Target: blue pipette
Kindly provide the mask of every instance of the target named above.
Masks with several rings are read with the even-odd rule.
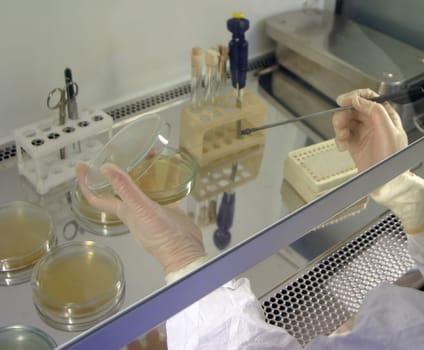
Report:
[[[245,37],[245,33],[249,28],[249,20],[245,18],[243,13],[234,13],[232,18],[227,21],[227,28],[232,34],[232,38],[229,44],[229,56],[231,79],[233,88],[236,89],[237,95],[236,103],[238,107],[242,107],[242,91],[246,84],[246,78],[248,67],[248,43]]]

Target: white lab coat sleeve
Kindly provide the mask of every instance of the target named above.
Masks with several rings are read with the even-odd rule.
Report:
[[[423,348],[424,340],[424,292],[394,285],[383,284],[370,291],[365,298],[355,319],[355,325],[352,331],[346,335],[330,337],[317,337],[307,346],[307,350],[354,350],[359,349],[363,350],[388,349],[416,349]],[[407,234],[407,244],[410,254],[415,261],[422,274],[424,274],[424,179],[408,172],[396,178],[372,194],[373,199],[389,208],[399,217]]]
[[[371,196],[374,200],[390,209],[401,221],[407,234],[416,234],[423,233],[424,229],[424,179],[409,171],[400,175],[380,188],[380,189],[372,193]]]
[[[166,325],[168,350],[233,350],[237,349],[256,350],[269,350],[273,349],[300,350],[301,347],[296,340],[281,328],[267,324],[264,320],[264,313],[259,302],[251,290],[249,281],[245,278],[232,280],[203,298],[168,320]]]
[[[167,321],[167,338],[169,350],[202,350],[231,349],[261,350],[274,349],[297,350],[302,349],[297,341],[282,328],[269,325],[265,322],[262,308],[251,290],[247,278],[229,282],[190,306]],[[393,349],[420,349],[424,343],[424,292],[392,285],[382,285],[370,291],[358,312],[353,330],[349,334],[326,337],[321,335],[308,344],[306,350]],[[402,175],[372,195],[375,200],[391,209],[401,220],[408,234],[408,249],[424,275],[424,183],[423,179],[409,173]],[[178,277],[178,273],[166,280],[171,282]]]
[[[420,271],[423,276],[424,276],[424,232],[423,232],[419,234],[408,235],[408,242],[407,240],[408,249],[410,254],[414,260],[416,265]]]
[[[407,242],[408,250],[422,274],[424,275],[424,179],[410,172],[407,172],[397,177],[372,194],[372,198],[379,203],[384,205],[393,211],[393,212],[401,221],[407,236]]]
[[[424,292],[409,288],[401,287],[394,285],[384,284],[373,289],[368,293],[361,306],[359,311],[355,317],[355,325],[351,332],[345,335],[324,337],[326,336],[320,336],[312,340],[308,345],[305,350],[379,350],[387,349],[394,350],[417,349],[422,349],[424,342]]]

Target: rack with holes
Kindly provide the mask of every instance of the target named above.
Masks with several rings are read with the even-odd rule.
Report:
[[[236,107],[234,94],[230,93],[219,97],[215,104],[204,106],[197,108],[190,104],[185,106],[182,110],[181,114],[180,133],[180,147],[184,149],[192,155],[201,167],[213,161],[258,145],[263,145],[265,141],[265,130],[248,135],[238,135],[236,125],[239,120],[241,124],[241,129],[255,127],[265,124],[267,117],[267,105],[261,98],[249,90],[244,91],[243,105],[241,109]]]
[[[18,170],[35,188],[39,194],[45,194],[53,188],[67,182],[75,177],[75,166],[78,161],[88,161],[99,152],[104,143],[101,138],[109,139],[112,134],[113,118],[102,111],[94,110],[81,111],[79,119],[75,120],[67,120],[64,125],[58,125],[57,118],[47,119],[13,130],[16,147]]]
[[[304,201],[309,202],[315,199],[356,175],[358,171],[350,155],[347,151],[339,152],[334,139],[330,139],[313,145],[308,146],[289,152],[284,164],[284,178],[302,198]],[[318,227],[320,227],[340,221],[349,216],[355,215],[367,207],[368,198],[366,197],[352,204],[350,207],[344,209],[332,218]]]
[[[209,200],[226,191],[232,191],[236,187],[251,181],[257,177],[262,160],[264,147],[260,144],[247,150],[238,153],[234,155],[225,157],[200,168],[196,176],[195,186],[192,192],[192,196],[198,201]],[[233,179],[231,179],[232,167],[235,162],[237,162],[237,170]]]
[[[258,175],[263,157],[264,145],[258,145],[249,149],[230,156],[225,157],[200,168],[196,176],[195,186],[192,192],[192,196],[196,203],[193,210],[194,218],[199,226],[204,227],[210,224],[215,224],[218,207],[218,202],[219,196],[226,192],[235,191],[235,188],[255,179]],[[233,168],[237,161],[237,170],[232,177]]]

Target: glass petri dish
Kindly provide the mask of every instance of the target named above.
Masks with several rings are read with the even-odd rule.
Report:
[[[0,206],[0,285],[12,285],[25,282],[30,279],[33,265],[56,245],[56,238],[53,221],[47,210],[29,202],[19,201],[13,201]]]
[[[166,146],[154,162],[139,179],[134,181],[138,187],[148,196],[153,200],[160,204],[168,204],[180,200],[190,193],[193,187],[198,169],[198,164],[189,154],[181,150],[174,149]]]
[[[0,327],[0,349],[7,350],[48,350],[55,349],[57,345],[53,338],[43,331],[37,328],[31,326],[23,325],[14,325],[10,326]]]
[[[139,177],[135,182],[140,189],[153,200],[164,205],[180,200],[190,193],[193,188],[198,168],[197,162],[186,152],[168,147],[165,147],[155,160],[142,176]],[[117,216],[97,209],[91,206],[86,200],[80,191],[76,182],[71,194],[71,207],[79,222],[85,230],[98,235],[111,236],[124,234],[129,232],[128,228],[123,224]]]
[[[110,248],[91,241],[65,243],[57,247],[42,258],[34,267],[31,279],[31,285],[34,304],[41,318],[49,325],[57,329],[68,331],[81,331],[90,327],[114,313],[119,309],[124,299],[125,285],[123,266],[119,256]]]
[[[137,180],[153,163],[162,150],[168,143],[168,139],[170,132],[170,125],[163,120],[157,113],[152,115],[144,116],[132,122],[123,128],[111,138],[93,160],[89,162],[89,169],[86,178],[86,183],[88,188],[93,191],[102,191],[111,187],[100,171],[100,167],[106,163],[113,163],[129,174],[133,180]]]
[[[97,209],[90,205],[80,191],[77,182],[70,193],[71,207],[80,225],[87,231],[98,235],[107,236],[112,236],[125,234],[129,232],[127,227],[120,220],[117,216]]]

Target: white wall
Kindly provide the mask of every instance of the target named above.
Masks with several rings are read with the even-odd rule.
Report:
[[[302,7],[306,1],[296,0],[185,0],[174,1],[160,0],[64,0],[1,0],[0,5],[0,92],[0,144],[12,138],[11,131],[15,128],[54,115],[46,106],[46,97],[51,88],[64,86],[63,69],[68,66],[72,69],[75,81],[80,85],[79,105],[104,107],[189,78],[189,53],[192,46],[208,47],[217,44],[227,44],[231,35],[226,29],[226,21],[234,11],[243,11],[252,23],[248,35],[251,58],[269,50],[272,44],[265,37],[263,31],[263,19],[273,14]],[[321,1],[315,0],[308,2],[321,7]]]

